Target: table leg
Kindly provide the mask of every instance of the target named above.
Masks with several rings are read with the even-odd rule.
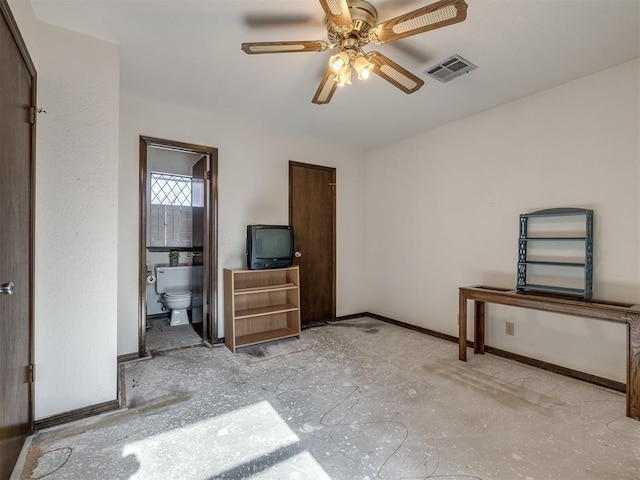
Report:
[[[627,383],[626,388],[627,412],[627,416],[636,420],[640,420],[640,316],[634,315],[628,320],[627,327]]]
[[[485,354],[485,302],[475,300],[474,319],[474,354]]]
[[[459,309],[458,313],[459,333],[459,360],[466,361],[467,359],[466,343],[467,337],[467,298],[461,291],[459,294]]]

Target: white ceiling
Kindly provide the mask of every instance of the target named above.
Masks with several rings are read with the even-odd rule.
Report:
[[[423,88],[408,96],[378,76],[338,89],[328,105],[311,104],[331,52],[247,55],[239,49],[243,41],[327,40],[322,7],[317,0],[154,0],[35,0],[33,4],[37,19],[120,44],[122,94],[212,111],[217,115],[239,117],[248,122],[295,134],[324,138],[366,148],[378,146],[596,72],[640,56],[640,1],[598,0],[468,0],[468,14],[464,22],[380,46],[370,46],[364,51],[378,50],[426,81]],[[423,71],[455,53],[480,67],[444,85],[426,76]],[[369,0],[379,11],[380,22],[433,2],[429,1],[395,0]]]

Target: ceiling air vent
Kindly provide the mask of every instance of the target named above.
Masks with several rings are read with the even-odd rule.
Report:
[[[427,75],[441,82],[445,83],[472,70],[476,69],[478,67],[459,55],[454,55],[423,72]]]

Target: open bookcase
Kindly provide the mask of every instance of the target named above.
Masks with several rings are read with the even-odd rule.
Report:
[[[234,354],[238,347],[247,346],[289,337],[300,337],[300,319],[299,270],[297,265],[292,267],[268,270],[224,269],[225,315],[225,344]]]

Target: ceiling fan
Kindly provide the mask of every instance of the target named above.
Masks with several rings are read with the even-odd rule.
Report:
[[[366,79],[373,72],[408,94],[415,92],[424,84],[422,80],[377,51],[365,53],[362,48],[370,43],[377,44],[389,43],[403,38],[464,21],[466,17],[467,5],[464,0],[442,0],[381,23],[377,24],[377,10],[365,0],[319,0],[326,14],[325,23],[329,42],[319,40],[308,41],[251,42],[242,44],[242,50],[248,54],[285,53],[294,52],[321,52],[335,47],[339,52],[330,57],[327,68],[312,101],[315,105],[329,103],[337,87],[351,83],[352,68],[356,70],[359,79]]]

